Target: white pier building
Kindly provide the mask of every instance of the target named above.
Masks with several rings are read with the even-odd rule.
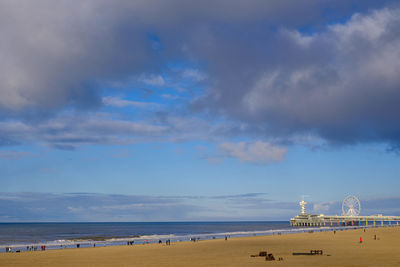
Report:
[[[302,213],[290,219],[291,226],[308,226],[312,227],[325,226],[368,226],[399,225],[400,216],[383,216],[382,214],[365,216],[360,215],[361,207],[359,200],[354,196],[346,197],[342,204],[342,215],[326,215],[322,214],[318,215],[306,213],[306,203],[304,199],[299,203],[301,207],[301,212]]]

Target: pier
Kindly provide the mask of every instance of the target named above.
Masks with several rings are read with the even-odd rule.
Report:
[[[384,216],[381,214],[364,216],[360,215],[361,208],[359,200],[356,197],[352,196],[345,199],[342,205],[342,215],[326,215],[322,214],[318,215],[314,214],[307,214],[305,207],[307,203],[303,200],[299,203],[301,207],[301,213],[293,218],[290,219],[291,226],[314,227],[320,227],[324,226],[328,227],[345,226],[374,226],[395,225],[399,225],[400,220],[400,216]]]

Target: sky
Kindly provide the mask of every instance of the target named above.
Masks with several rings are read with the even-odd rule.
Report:
[[[361,201],[362,214],[400,215],[400,36],[400,6],[396,1],[348,0],[228,1],[140,0],[28,1],[0,0],[0,222],[67,221],[200,221],[287,220],[300,212],[299,201],[303,198],[308,202],[307,211],[311,213],[341,214],[341,201],[348,195],[356,195]]]

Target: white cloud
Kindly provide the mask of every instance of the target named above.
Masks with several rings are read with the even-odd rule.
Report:
[[[178,99],[181,97],[177,95],[165,94],[160,95],[165,99],[171,100]]]
[[[31,157],[36,155],[29,152],[21,151],[0,151],[0,159],[7,160],[15,160],[20,159],[26,157]]]
[[[7,146],[28,143],[40,144],[63,149],[73,149],[80,146],[101,144],[106,145],[116,145],[133,144],[139,142],[179,142],[191,140],[206,140],[214,142],[232,134],[230,133],[239,131],[231,124],[222,122],[214,123],[206,119],[184,116],[178,116],[163,114],[146,119],[131,119],[124,117],[117,113],[93,112],[77,116],[77,114],[72,112],[65,112],[46,120],[37,121],[34,125],[27,122],[18,122],[12,121],[0,122],[0,146]]]
[[[183,71],[182,75],[184,78],[191,79],[195,81],[202,81],[206,79],[207,77],[207,75],[199,70],[197,69],[187,69]]]
[[[161,196],[79,193],[64,193],[60,194],[42,193],[3,193],[0,197],[0,204],[3,208],[0,217],[6,221],[63,221],[67,220],[72,221],[108,221],[112,218],[117,221],[185,221],[208,220],[212,219],[217,220],[243,220],[282,219],[289,216],[284,216],[287,204],[283,204],[266,199],[263,193],[248,193],[233,195],[200,196],[196,195],[182,196]],[[266,218],[265,209],[271,211]]]
[[[165,85],[165,81],[163,77],[161,75],[149,74],[143,74],[139,76],[138,81],[139,81],[146,84],[146,85],[155,86],[163,86]]]
[[[143,102],[128,100],[118,97],[106,96],[108,97],[103,97],[102,100],[103,104],[107,106],[120,107],[120,108],[125,107],[131,107],[151,109],[160,107],[161,105],[156,103],[148,102]]]
[[[237,143],[231,143],[229,142],[220,144],[219,147],[220,150],[225,156],[237,158],[241,161],[262,164],[268,164],[272,162],[282,161],[287,152],[286,148],[270,144],[271,143],[260,141],[252,143],[241,142]]]
[[[330,205],[326,203],[315,203],[313,206],[313,211],[317,213],[321,213],[329,211],[330,207]]]

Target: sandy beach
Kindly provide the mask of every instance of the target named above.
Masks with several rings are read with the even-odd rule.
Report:
[[[0,253],[0,266],[264,266],[268,265],[291,266],[400,266],[400,227],[387,227],[385,228],[375,228],[351,230],[332,232],[321,232],[266,236],[258,236],[238,238],[209,240],[194,242],[184,242],[172,243],[169,247],[164,244],[152,244],[128,246],[118,246],[40,251],[15,253]],[[276,259],[275,261],[266,261],[264,257],[250,257],[261,251],[266,251],[273,254]],[[292,252],[308,252],[312,250],[323,250],[323,255],[307,255],[293,256]],[[283,257],[283,261],[278,261],[279,257]],[[360,244],[360,237],[364,240]]]

